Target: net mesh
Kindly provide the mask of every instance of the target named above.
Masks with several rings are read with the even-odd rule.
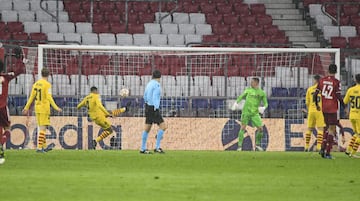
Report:
[[[43,66],[50,68],[51,76],[49,80],[52,84],[55,102],[63,109],[63,113],[52,112],[54,116],[66,116],[71,120],[75,117],[87,116],[86,110],[77,110],[76,106],[82,98],[88,94],[91,86],[98,87],[104,106],[109,110],[125,106],[128,102],[132,102],[130,109],[124,116],[144,117],[144,101],[142,97],[146,84],[151,78],[151,71],[158,68],[162,73],[161,81],[162,89],[162,96],[160,106],[161,112],[164,117],[193,117],[216,118],[230,118],[223,131],[223,141],[229,141],[225,149],[235,149],[237,133],[241,112],[228,110],[236,98],[250,83],[251,77],[259,77],[261,81],[261,88],[266,92],[269,102],[269,106],[262,117],[269,118],[284,118],[289,122],[301,124],[304,120],[304,115],[301,110],[305,108],[305,91],[312,83],[312,77],[316,74],[325,75],[325,71],[330,63],[334,63],[335,53],[307,52],[280,52],[275,50],[271,52],[251,51],[212,52],[172,51],[144,51],[90,50],[73,50],[64,48],[43,48]],[[37,61],[36,54],[31,52],[37,49],[28,49],[25,76],[37,75]],[[130,96],[126,98],[120,98],[119,91],[123,88],[129,88]],[[132,147],[126,144],[127,140],[122,137],[121,142],[113,148]],[[286,128],[286,135],[302,137],[302,133],[293,133],[291,128]],[[265,136],[262,140],[265,148],[269,136]],[[25,91],[29,91],[31,86],[27,85]],[[108,138],[105,144],[109,144]]]

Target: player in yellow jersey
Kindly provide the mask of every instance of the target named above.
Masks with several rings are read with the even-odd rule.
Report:
[[[357,151],[359,147],[360,143],[360,74],[356,74],[355,77],[356,85],[348,89],[345,96],[344,101],[345,105],[346,104],[350,103],[350,109],[349,118],[352,125],[354,134],[347,148],[345,153],[351,157],[357,157],[355,154]]]
[[[90,90],[90,94],[85,97],[77,106],[77,110],[83,107],[87,107],[90,119],[103,129],[103,132],[92,142],[91,149],[96,149],[96,147],[97,143],[113,133],[113,130],[110,121],[106,118],[109,117],[116,116],[128,110],[126,109],[130,106],[131,102],[128,102],[127,106],[122,108],[113,110],[110,114],[101,103],[101,98],[99,93],[97,87],[93,86]]]
[[[307,124],[308,128],[305,135],[305,151],[309,151],[309,145],[311,137],[312,132],[313,132],[316,126],[317,129],[317,143],[316,148],[318,152],[321,148],[321,145],[323,140],[323,136],[325,124],[323,113],[317,109],[313,95],[317,89],[317,85],[320,79],[320,75],[315,75],[314,78],[314,85],[310,87],[307,89],[306,98],[306,105],[308,112],[308,120]],[[321,95],[320,93],[317,97],[319,102],[319,106],[321,107]]]
[[[47,126],[51,125],[50,124],[50,105],[57,111],[61,113],[62,109],[58,107],[53,99],[51,91],[51,85],[48,81],[49,73],[50,75],[48,68],[43,68],[41,72],[42,78],[33,84],[31,94],[23,110],[23,114],[28,114],[29,108],[35,99],[35,113],[38,125],[40,129],[38,136],[37,152],[45,152],[50,151],[53,147],[46,147],[46,137],[45,135]]]

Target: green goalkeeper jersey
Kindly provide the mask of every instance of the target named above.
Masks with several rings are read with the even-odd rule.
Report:
[[[255,114],[259,113],[258,108],[259,107],[261,102],[263,102],[263,106],[266,108],[268,105],[267,98],[265,93],[262,89],[249,87],[250,88],[246,88],[244,92],[237,98],[237,102],[239,103],[242,99],[245,99],[245,102],[242,112],[248,114]]]

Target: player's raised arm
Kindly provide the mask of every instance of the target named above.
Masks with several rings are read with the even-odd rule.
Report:
[[[236,101],[238,104],[242,99],[246,98],[248,91],[246,88],[245,91],[240,95],[238,97]]]
[[[264,95],[262,100],[263,104],[263,105],[266,109],[268,106],[268,102],[266,93],[264,91]]]
[[[85,106],[86,106],[86,98],[82,99],[82,101],[77,105],[77,109],[79,109]]]

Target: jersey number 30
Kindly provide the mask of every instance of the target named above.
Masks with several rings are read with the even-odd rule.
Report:
[[[333,90],[333,86],[331,85],[324,85],[322,91],[322,96],[326,97],[324,98],[327,99],[333,99],[332,94]]]

